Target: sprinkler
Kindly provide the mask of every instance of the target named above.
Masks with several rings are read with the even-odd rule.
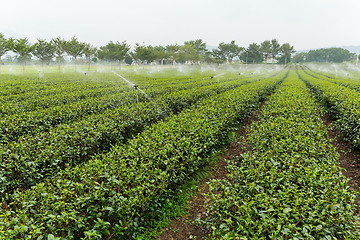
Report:
[[[137,85],[135,84],[132,86],[134,87],[136,91],[136,95],[137,103],[139,103],[138,94],[138,89],[139,89]]]
[[[85,82],[86,80],[86,75],[87,73],[86,72],[84,73],[85,77]]]
[[[152,100],[142,89],[138,87],[139,86],[131,82],[119,74],[113,71],[111,72],[118,76],[125,81],[131,86],[135,88],[136,89],[137,97],[137,103],[138,101],[138,91],[139,91],[144,94],[144,95],[147,99],[151,101]]]
[[[212,84],[212,83],[214,76],[209,77],[211,78],[211,86]]]

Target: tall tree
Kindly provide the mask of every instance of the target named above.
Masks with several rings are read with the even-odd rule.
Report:
[[[300,53],[298,53],[293,57],[292,62],[298,63],[302,63],[306,62],[308,56],[307,56],[308,54],[304,52]]]
[[[285,59],[285,66],[291,58],[291,54],[297,52],[293,49],[295,48],[288,43],[284,43],[280,48],[280,51]]]
[[[202,54],[204,54],[209,50],[206,47],[206,43],[201,39],[197,39],[199,40],[194,40],[186,41],[185,40],[184,45],[190,45],[192,46]]]
[[[58,70],[60,73],[61,69],[61,60],[62,60],[65,53],[66,46],[66,40],[63,39],[59,37],[52,39],[51,41],[55,48],[56,60],[57,58],[58,66]]]
[[[121,67],[121,63],[125,58],[130,49],[130,47],[125,41],[121,43],[117,41],[116,43],[115,43],[111,41],[106,45],[101,47],[100,48],[97,53],[98,58],[106,61],[113,62],[118,62],[119,64],[119,68]]]
[[[29,42],[27,38],[23,38],[19,39],[14,40],[14,44],[12,50],[13,51],[18,54],[18,61],[22,63],[23,68],[23,72],[25,72],[25,68],[26,62],[30,60],[31,58],[31,53],[32,53],[34,48],[32,44]]]
[[[158,46],[154,46],[153,49],[155,57],[155,60],[160,61],[160,64],[163,64],[163,60],[169,58],[170,56],[165,47],[164,47],[160,45]]]
[[[126,55],[124,59],[124,62],[129,65],[131,65],[133,63],[133,59],[129,53],[127,54]]]
[[[7,52],[12,49],[14,40],[10,38],[11,39],[6,39],[2,33],[0,33],[0,74],[1,72],[1,66],[2,64],[1,59],[3,55]]]
[[[112,55],[111,49],[113,49],[114,43],[112,41],[107,44],[108,45],[102,46],[101,46],[97,52],[97,57],[102,60],[107,61],[111,63],[111,62],[115,61],[114,57]]]
[[[51,43],[53,42],[48,42],[44,40],[40,39],[38,39],[37,44],[36,42],[33,46],[33,50],[32,54],[36,57],[40,59],[42,66],[42,71],[44,71],[44,62],[49,63],[51,60],[55,55],[55,46]]]
[[[200,52],[194,45],[189,44],[185,44],[181,46],[180,46],[178,55],[177,56],[177,61],[181,62],[182,63],[190,62],[192,64],[199,62],[202,58],[202,56]]]
[[[226,61],[231,63],[235,57],[239,57],[244,48],[240,47],[236,44],[235,45],[235,41],[231,41],[231,43],[225,43],[223,42],[219,44],[218,48],[213,50],[213,54],[215,58],[222,60],[226,60]]]
[[[223,44],[221,43],[220,43],[217,49],[213,49],[212,51],[212,55],[214,59],[214,62],[219,64],[222,63],[226,62],[227,61],[227,57],[224,52],[221,48],[220,44]]]
[[[262,53],[264,57],[265,61],[266,64],[268,59],[271,56],[272,52],[272,46],[270,41],[268,40],[266,40],[262,42],[260,46],[260,50]]]
[[[64,45],[66,53],[74,58],[75,67],[74,68],[76,73],[77,67],[77,57],[81,56],[83,53],[85,47],[85,43],[78,41],[78,40],[75,36],[71,38],[71,40],[65,42],[65,45]]]
[[[189,57],[188,58],[187,61],[189,61],[193,63],[198,62],[204,59],[209,52],[207,48],[206,47],[206,43],[201,39],[197,39],[199,40],[195,40],[185,41],[183,46],[181,46],[180,51],[182,54],[180,52],[180,55]]]
[[[209,51],[205,54],[205,55],[202,60],[203,61],[210,64],[212,63],[216,63],[216,60],[214,59],[213,52]]]
[[[251,43],[246,50],[242,55],[242,58],[243,60],[245,56],[247,62],[252,62],[253,64],[257,63],[261,63],[263,60],[263,56],[260,50],[260,45],[259,45],[255,43]]]
[[[135,60],[135,61],[139,62],[143,64],[147,63],[148,64],[152,62],[157,58],[156,53],[153,46],[149,45],[148,46],[142,45],[141,45],[137,43],[133,52],[132,51],[132,56]]]
[[[351,60],[356,59],[356,54],[352,53],[346,49],[340,48],[325,48],[327,49],[322,49],[312,50],[307,53],[306,61],[309,62],[338,62],[338,63]]]
[[[89,43],[84,45],[86,46],[85,47],[83,51],[86,58],[88,62],[88,71],[90,71],[91,60],[95,55],[97,51],[97,48],[93,46]]]
[[[166,51],[170,59],[174,60],[172,61],[177,61],[178,59],[178,55],[180,50],[180,46],[176,44],[174,45],[167,45],[166,47]]]
[[[119,69],[121,67],[121,63],[125,58],[125,57],[129,51],[130,50],[130,46],[126,43],[126,41],[121,42],[121,43],[117,41],[115,45],[115,50],[114,57],[117,62],[118,60],[119,65]]]
[[[277,56],[280,52],[280,45],[278,41],[279,40],[273,39],[271,41],[271,50],[272,62],[274,61]]]

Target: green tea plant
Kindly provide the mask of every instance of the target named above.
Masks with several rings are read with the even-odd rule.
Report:
[[[95,156],[91,161],[60,171],[57,177],[35,185],[31,189],[24,191],[18,191],[13,194],[13,201],[10,205],[3,200],[0,215],[0,236],[4,239],[18,238],[27,239],[57,237],[65,239],[94,238],[109,238],[124,239],[135,238],[141,230],[142,223],[153,220],[144,218],[145,214],[157,198],[168,189],[174,189],[201,167],[207,164],[207,157],[217,146],[222,144],[232,126],[242,121],[259,102],[263,98],[273,91],[286,74],[282,75],[243,85],[232,90],[201,100],[194,106],[184,110],[177,115],[171,116],[165,121],[161,121],[146,128],[127,144],[114,146],[108,153]]]
[[[89,159],[92,155],[107,151],[112,145],[124,143],[129,140],[132,136],[142,131],[145,127],[174,114],[176,114],[196,103],[202,101],[211,96],[222,93],[248,83],[251,80],[235,81],[227,81],[221,85],[217,84],[195,88],[192,88],[167,94],[163,94],[151,102],[144,102],[134,105],[129,105],[115,109],[109,109],[102,113],[93,114],[71,124],[60,124],[55,127],[51,127],[48,131],[39,132],[38,134],[22,137],[20,141],[14,142],[4,145],[0,145],[0,163],[1,168],[0,177],[0,188],[3,193],[7,194],[17,189],[26,189],[41,181],[51,177],[57,177],[54,173],[62,169],[82,163]],[[7,201],[11,201],[11,196],[7,196]],[[260,81],[254,77],[251,81]]]
[[[15,94],[4,97],[2,106],[0,103],[0,116],[3,116],[0,122],[0,143],[5,143],[17,140],[24,135],[32,135],[40,132],[47,131],[52,127],[62,124],[75,122],[89,115],[102,113],[108,109],[115,109],[128,104],[136,104],[137,98],[133,87],[126,84],[113,74],[96,74],[93,78],[97,77],[109,79],[100,79],[105,83],[100,83],[97,79],[93,80],[89,79],[86,85],[84,79],[72,82],[68,80],[55,79],[56,84],[51,81],[35,80],[20,84],[26,89],[28,85],[38,85],[35,83],[40,83],[40,90],[35,92],[31,91],[26,94]],[[209,79],[203,79],[203,75],[199,75],[194,77],[190,83],[174,80],[160,79],[161,84],[155,81],[136,80],[136,84],[140,85],[144,89],[150,97],[155,98],[168,93],[210,85]],[[234,79],[224,79],[213,84],[214,87],[218,86],[219,88],[232,82],[235,87],[241,79],[255,80],[257,78],[249,77],[238,77]],[[70,93],[77,85],[79,85],[81,90],[77,96],[66,95],[64,92],[68,86]],[[139,94],[140,101],[148,101],[144,95]],[[58,88],[62,89],[62,91],[52,91]],[[45,95],[41,99],[39,92]],[[66,87],[60,84],[65,81]],[[47,82],[51,82],[50,86],[46,86]],[[12,84],[7,85],[11,90]],[[45,89],[41,88],[45,84]],[[114,84],[118,81],[118,85]]]
[[[299,75],[308,85],[315,93],[318,98],[327,109],[329,114],[336,119],[336,123],[338,127],[344,135],[347,140],[352,143],[353,146],[358,149],[360,148],[360,120],[360,93],[355,90],[317,78],[312,77],[304,72],[299,70],[298,73]]]
[[[210,185],[210,192],[207,196],[208,200],[208,212],[209,216],[203,223],[212,230],[212,238],[217,239],[359,239],[359,233],[357,229],[359,221],[354,215],[355,207],[354,203],[355,195],[348,188],[346,178],[341,174],[341,170],[338,165],[339,157],[327,136],[327,132],[320,117],[321,109],[303,82],[296,75],[293,70],[277,92],[271,96],[262,109],[259,121],[251,124],[246,141],[251,150],[234,159],[228,159],[229,176],[222,180],[213,180]]]
[[[353,79],[344,78],[340,77],[337,77],[329,75],[323,75],[319,73],[312,71],[309,69],[303,67],[302,69],[304,72],[305,73],[317,79],[325,80],[336,84],[338,85],[347,87],[355,90],[360,91],[360,81]]]

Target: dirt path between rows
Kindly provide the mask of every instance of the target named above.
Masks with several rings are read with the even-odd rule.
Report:
[[[188,203],[189,213],[187,215],[177,219],[173,219],[171,223],[160,236],[157,240],[179,240],[192,239],[201,240],[210,238],[211,232],[206,228],[197,226],[194,222],[199,217],[202,219],[206,218],[205,200],[204,195],[209,192],[209,187],[208,182],[214,179],[225,179],[228,172],[226,168],[226,163],[225,159],[233,159],[246,151],[244,149],[249,148],[246,142],[248,126],[254,121],[258,121],[258,117],[264,104],[264,102],[260,104],[258,109],[252,112],[250,116],[246,118],[237,134],[237,140],[230,144],[224,152],[218,156],[218,160],[209,177],[200,181],[199,184],[199,189],[197,193],[189,199]]]
[[[342,172],[349,180],[350,189],[358,192],[360,185],[360,152],[353,150],[353,148],[349,142],[345,141],[340,131],[336,127],[334,119],[330,115],[325,115],[322,119],[327,128],[327,131],[330,138],[333,139],[332,144],[340,155],[340,166],[344,169]],[[355,202],[357,206],[356,215],[360,215],[360,196],[358,195]]]

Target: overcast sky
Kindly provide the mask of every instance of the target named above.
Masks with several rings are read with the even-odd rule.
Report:
[[[355,0],[1,0],[0,31],[7,37],[28,37],[33,43],[38,38],[49,40],[58,36],[68,39],[75,35],[80,41],[87,42],[99,47],[105,45],[110,41],[126,41],[130,44],[141,43],[156,45],[180,44],[188,40],[203,39],[209,46],[216,46],[220,43],[235,40],[237,44],[244,47],[253,42],[260,43],[265,40],[276,38],[281,43],[289,42],[298,50],[351,45],[360,45],[360,0]]]

